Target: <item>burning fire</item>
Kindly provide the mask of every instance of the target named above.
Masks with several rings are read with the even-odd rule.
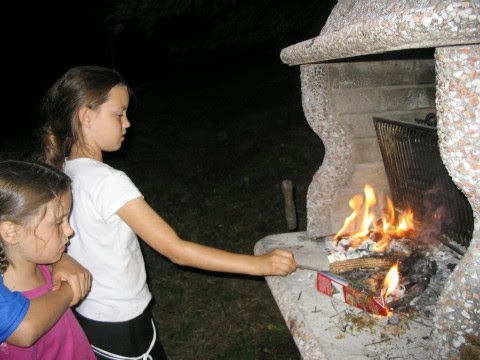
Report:
[[[334,237],[334,241],[343,248],[348,250],[358,248],[367,241],[372,244],[369,251],[376,253],[382,253],[386,254],[393,248],[399,250],[399,243],[404,243],[401,241],[394,241],[398,239],[408,240],[415,232],[413,213],[411,210],[399,211],[395,209],[393,202],[390,197],[386,196],[377,200],[376,191],[367,183],[362,194],[357,194],[350,199],[349,205],[353,212],[346,218],[343,226]],[[393,300],[401,298],[405,291],[405,287],[400,284],[399,264],[398,261],[390,268],[381,285],[381,297],[387,303]]]
[[[390,197],[386,196],[386,208],[379,208],[374,190],[371,185],[366,183],[363,194],[357,194],[350,199],[349,206],[353,211],[351,215],[346,218],[343,226],[333,239],[337,240],[347,235],[353,240],[351,247],[355,248],[360,245],[367,239],[371,239],[375,241],[374,252],[383,252],[388,246],[392,238],[402,238],[414,232],[413,213],[408,209],[398,216],[392,201]]]
[[[390,295],[394,293],[396,288],[397,288],[399,282],[398,263],[397,261],[390,269],[385,277],[383,282],[382,295],[385,299]]]

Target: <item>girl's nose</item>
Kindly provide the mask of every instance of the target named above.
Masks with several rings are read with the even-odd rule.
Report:
[[[64,227],[63,231],[68,243],[68,238],[74,234],[74,230],[73,229],[70,225],[69,222],[67,222]]]
[[[124,119],[123,126],[126,129],[130,127],[131,125],[126,115],[122,118]]]

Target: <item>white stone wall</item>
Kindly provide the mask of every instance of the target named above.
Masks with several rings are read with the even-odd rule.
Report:
[[[467,252],[448,280],[439,299],[434,323],[432,359],[451,359],[458,356],[460,346],[465,343],[465,334],[480,335],[480,166],[480,45],[439,48],[436,52],[437,74],[437,106],[439,111],[438,120],[440,153],[447,169],[458,187],[463,191],[472,206],[474,217],[474,234]]]

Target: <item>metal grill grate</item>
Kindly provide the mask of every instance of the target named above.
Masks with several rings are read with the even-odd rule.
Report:
[[[457,188],[445,167],[441,158],[438,146],[438,135],[435,127],[397,121],[374,117],[373,119],[390,187],[392,198],[396,207],[403,210],[410,208],[422,225],[423,234],[428,233],[446,236],[458,243],[468,247],[473,233],[473,211],[464,194]]]

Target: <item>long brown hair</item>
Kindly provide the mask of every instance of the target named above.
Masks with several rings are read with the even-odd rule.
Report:
[[[41,151],[37,159],[58,169],[63,169],[65,159],[70,153],[73,144],[77,143],[81,145],[83,141],[80,129],[79,114],[80,109],[85,106],[94,110],[107,101],[109,92],[114,86],[123,85],[131,92],[124,79],[115,69],[95,66],[80,66],[72,68],[62,75],[50,88],[46,93],[40,105],[41,114],[45,122],[41,129],[40,137],[41,141]]]

